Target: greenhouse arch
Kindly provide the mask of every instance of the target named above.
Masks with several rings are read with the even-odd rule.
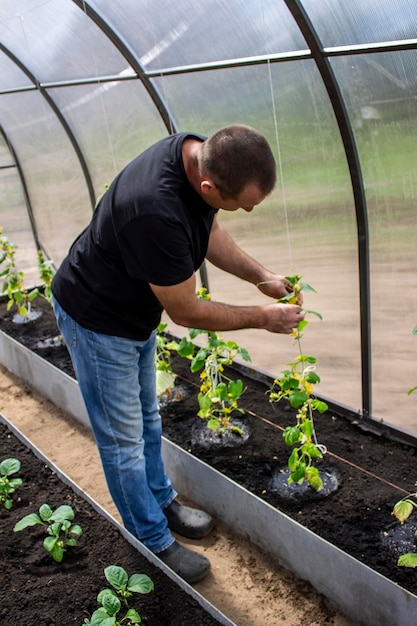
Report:
[[[208,134],[220,126],[235,122],[250,124],[262,130],[270,142],[280,168],[277,189],[251,217],[225,215],[223,223],[245,250],[279,273],[300,273],[318,292],[308,297],[308,306],[321,312],[324,321],[313,320],[305,336],[306,349],[317,356],[321,392],[361,419],[417,434],[416,400],[406,392],[417,382],[415,360],[417,341],[411,333],[416,324],[416,173],[417,31],[414,3],[408,0],[357,0],[348,4],[338,0],[257,0],[253,2],[210,0],[202,5],[183,0],[171,5],[161,1],[55,0],[5,0],[0,8],[0,206],[2,230],[17,246],[27,281],[36,282],[36,249],[41,248],[58,266],[75,236],[87,223],[97,199],[114,176],[134,156],[165,134],[186,130]],[[239,331],[239,342],[247,346],[256,367],[275,376],[294,350],[288,337],[274,337],[260,331]],[[202,269],[214,298],[258,304],[259,295],[209,266]]]

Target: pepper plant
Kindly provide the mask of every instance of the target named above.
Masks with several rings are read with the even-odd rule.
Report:
[[[45,527],[48,536],[44,540],[43,545],[52,558],[57,562],[61,562],[68,547],[76,546],[78,538],[82,535],[82,529],[80,525],[71,523],[75,516],[73,509],[68,505],[59,506],[54,512],[49,505],[45,503],[39,509],[39,515],[35,513],[28,514],[16,523],[13,530],[17,532],[29,527],[39,524]]]
[[[231,416],[233,412],[245,412],[237,405],[244,390],[242,379],[234,380],[228,377],[225,372],[225,367],[232,364],[234,359],[239,356],[246,361],[251,361],[250,355],[247,350],[241,347],[234,341],[227,341],[217,332],[198,329],[188,329],[190,340],[183,337],[178,346],[178,353],[182,356],[191,359],[190,369],[194,373],[200,371],[200,388],[198,396],[199,409],[198,416],[206,421],[208,428],[221,434],[229,431],[242,435],[242,430],[231,423]],[[206,334],[207,340],[205,345],[196,348],[193,342],[201,334]],[[198,298],[209,300],[210,295],[205,288],[201,288],[197,293]]]
[[[0,464],[0,500],[3,504],[5,509],[10,510],[13,505],[13,501],[12,496],[17,488],[22,484],[23,480],[17,477],[11,479],[10,476],[17,473],[21,467],[21,461],[15,458],[5,458]]]
[[[303,354],[301,343],[303,332],[308,324],[308,320],[302,319],[294,330],[292,334],[298,347],[298,354],[281,373],[281,377],[275,379],[269,392],[269,399],[271,403],[278,402],[283,399],[289,402],[290,406],[297,410],[295,425],[286,427],[283,433],[284,442],[293,448],[288,461],[288,467],[290,471],[289,483],[302,484],[305,480],[314,490],[319,491],[324,487],[317,468],[312,464],[316,459],[320,459],[326,451],[326,447],[317,442],[313,418],[313,411],[324,412],[329,408],[326,403],[314,397],[313,393],[314,385],[320,382],[320,378],[315,371],[316,358]],[[287,295],[279,300],[280,303],[299,304],[299,296],[302,291],[308,292],[315,291],[310,285],[301,282],[302,276],[296,275],[285,278],[292,285],[292,291]],[[304,314],[311,313],[322,319],[321,315],[316,312],[304,309]]]
[[[96,626],[120,626],[123,624],[127,626],[141,623],[141,618],[137,611],[129,606],[128,599],[135,593],[146,594],[154,590],[154,583],[146,574],[134,574],[129,577],[123,567],[111,565],[104,569],[105,576],[112,588],[106,588],[100,591],[97,597],[98,603],[102,606],[93,612],[91,619],[85,618],[83,625]],[[122,604],[126,612],[121,618],[118,614],[122,608]]]

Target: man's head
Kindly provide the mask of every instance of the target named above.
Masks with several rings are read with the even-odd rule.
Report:
[[[200,187],[211,205],[216,192],[219,197],[219,207],[232,210],[239,207],[233,207],[233,200],[242,200],[248,204],[241,206],[250,210],[255,204],[259,204],[274,188],[276,180],[276,164],[270,147],[264,136],[257,130],[249,126],[236,124],[221,128],[204,141],[199,152],[198,165],[202,182]]]

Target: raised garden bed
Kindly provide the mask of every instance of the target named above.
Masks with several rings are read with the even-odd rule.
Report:
[[[167,404],[162,410],[164,423],[164,452],[169,473],[180,484],[182,492],[242,532],[301,577],[307,579],[347,614],[366,625],[414,624],[417,605],[416,571],[396,566],[398,554],[413,548],[414,522],[400,528],[391,514],[393,503],[414,488],[416,449],[411,441],[400,443],[361,428],[335,408],[315,420],[318,438],[329,450],[320,469],[336,474],[340,486],[331,495],[324,497],[308,490],[301,496],[293,493],[282,495],[275,489],[277,472],[285,467],[289,452],[282,439],[281,430],[294,420],[293,412],[280,405],[270,406],[267,395],[268,379],[248,370],[243,378],[247,388],[240,404],[245,411],[243,419],[250,433],[248,439],[233,446],[207,446],[200,440],[193,440],[193,430],[199,426],[196,396],[198,378],[190,374],[187,360],[174,358],[174,368],[185,391],[180,402]],[[22,340],[45,359],[53,360],[59,368],[66,349],[37,348],[28,326]],[[73,387],[66,402],[72,402],[76,395]],[[8,332],[5,318],[0,327]],[[234,377],[243,374],[234,370]]]
[[[149,575],[154,584],[154,591],[144,595],[136,594],[128,601],[140,614],[143,626],[216,626],[233,624],[167,568],[155,563],[155,557],[65,476],[0,415],[0,460],[13,457],[21,461],[21,469],[17,475],[24,481],[13,496],[14,503],[11,509],[0,508],[0,622],[25,626],[59,626],[80,625],[99,607],[96,600],[99,590],[109,586],[104,576],[104,568],[110,565],[121,565],[129,574],[138,573]],[[83,530],[77,546],[68,549],[61,563],[55,562],[43,547],[44,529],[39,525],[14,534],[13,529],[16,522],[29,513],[38,512],[39,507],[46,502],[54,509],[63,504],[71,506],[75,513],[74,523],[80,524]]]

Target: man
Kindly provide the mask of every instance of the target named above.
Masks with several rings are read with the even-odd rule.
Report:
[[[190,583],[198,582],[209,572],[209,559],[177,543],[170,531],[198,540],[212,531],[213,521],[207,513],[179,504],[161,459],[161,424],[155,387],[154,356],[156,330],[163,308],[174,322],[183,326],[218,331],[257,327],[276,333],[290,333],[303,316],[300,306],[273,302],[260,306],[241,306],[197,299],[196,274],[205,257],[217,267],[257,286],[266,295],[278,300],[291,290],[284,277],[270,272],[241,250],[217,222],[217,210],[250,212],[273,190],[276,178],[276,166],[270,147],[261,133],[248,126],[232,125],[221,129],[208,138],[188,133],[179,133],[162,139],[131,162],[115,179],[98,204],[90,223],[75,241],[55,276],[52,286],[56,316],[71,356],[99,450],[108,486],[126,528],[177,573]]]

